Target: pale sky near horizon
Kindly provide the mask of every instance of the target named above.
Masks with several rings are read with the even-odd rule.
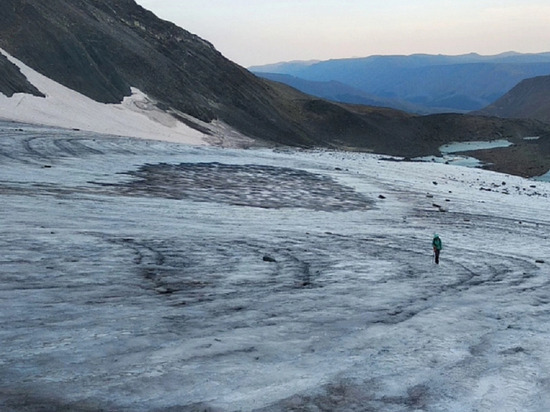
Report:
[[[211,42],[224,56],[245,67],[294,60],[320,60],[377,55],[426,53],[455,55],[473,52],[488,55],[511,51],[526,53],[550,51],[550,2],[545,0],[280,0],[136,0],[139,4],[157,15]]]

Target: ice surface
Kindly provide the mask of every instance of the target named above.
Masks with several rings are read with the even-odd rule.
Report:
[[[442,156],[427,156],[419,157],[412,159],[415,161],[431,162],[438,163],[452,164],[452,165],[468,167],[482,167],[483,163],[479,160],[475,158],[467,156],[455,155],[451,155],[447,154]]]
[[[420,161],[440,163],[450,164],[458,166],[475,167],[482,167],[483,163],[479,160],[475,158],[456,154],[456,153],[505,147],[512,145],[512,143],[504,139],[497,139],[499,140],[485,141],[478,141],[456,142],[444,145],[439,148],[439,150],[442,156],[426,156],[415,158],[414,161]],[[533,138],[524,138],[528,140]]]
[[[497,139],[499,140],[485,141],[479,141],[457,142],[446,144],[440,147],[440,152],[444,154],[456,153],[461,152],[477,150],[482,150],[507,147],[513,145],[510,141],[503,139]]]
[[[550,291],[547,266],[550,261],[548,183],[443,164],[388,162],[377,156],[353,153],[217,149],[5,123],[0,126],[1,265],[0,286],[0,410],[114,410],[118,411],[209,410],[514,411],[550,411]],[[444,247],[439,267],[432,262],[431,239],[434,231],[441,235]]]

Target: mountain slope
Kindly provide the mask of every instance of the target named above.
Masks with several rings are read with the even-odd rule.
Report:
[[[0,92],[8,97],[12,96],[16,93],[24,93],[44,97],[42,93],[28,81],[28,80],[21,72],[18,67],[9,61],[4,55],[0,53]]]
[[[550,122],[550,76],[541,76],[535,78],[527,79],[523,81],[501,98],[478,113],[487,115],[511,118],[531,118],[543,121]]]
[[[306,98],[299,93],[276,86],[257,78],[248,71],[224,58],[211,44],[170,23],[159,19],[130,0],[113,2],[105,0],[52,0],[47,2],[37,1],[7,0],[6,11],[0,18],[0,46],[26,64],[50,78],[97,101],[105,103],[117,103],[130,94],[130,87],[136,87],[158,101],[161,108],[185,113],[203,121],[221,120],[249,136],[289,144],[312,144],[323,137],[312,136],[294,119],[296,107],[291,106],[292,100]]]
[[[6,50],[26,64],[50,78],[97,101],[105,103],[117,103],[130,94],[130,87],[137,87],[169,106],[205,121],[220,117],[230,117],[234,123],[245,124],[254,114],[255,107],[259,105],[260,91],[265,87],[245,70],[223,58],[210,44],[168,22],[162,21],[130,0],[113,2],[100,0],[76,1],[52,0],[47,2],[33,1],[7,0],[8,5],[0,18],[0,45]],[[247,89],[238,87],[245,82],[252,85]],[[213,101],[218,107],[213,111]]]
[[[515,141],[527,136],[550,134],[550,126],[530,120],[523,121],[454,115],[429,117],[414,116],[395,110],[334,103],[307,95],[285,85],[260,78],[225,58],[208,42],[168,22],[161,20],[131,0],[110,1],[106,0],[4,0],[0,21],[0,47],[19,60],[49,78],[98,102],[119,103],[136,89],[146,94],[158,108],[203,131],[203,122],[217,121],[257,141],[296,146],[344,148],[411,157],[438,153],[438,145],[457,140],[508,138]],[[14,67],[2,60],[9,77],[1,82],[6,95],[19,91],[37,94]]]

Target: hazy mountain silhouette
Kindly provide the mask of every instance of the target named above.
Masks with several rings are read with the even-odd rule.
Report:
[[[428,114],[432,110],[408,102],[395,99],[383,98],[370,94],[366,93],[361,90],[333,80],[329,81],[311,81],[290,75],[275,73],[264,73],[260,72],[255,74],[263,78],[283,83],[310,95],[324,98],[336,102],[356,104],[392,108],[413,113]]]
[[[482,56],[474,53],[457,56],[431,55],[391,56],[373,56],[365,58],[341,59],[317,62],[296,62],[250,67],[252,71],[259,74],[266,73],[286,74],[311,81],[336,81],[382,99],[402,101],[406,101],[420,108],[414,111],[418,113],[433,112],[464,112],[480,109],[495,101],[521,81],[527,78],[550,74],[550,53],[530,54],[506,53],[494,56]]]

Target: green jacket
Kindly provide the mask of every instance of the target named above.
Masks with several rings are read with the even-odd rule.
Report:
[[[442,248],[442,242],[440,238],[435,236],[432,242],[432,246],[433,244],[434,249],[441,250]]]

